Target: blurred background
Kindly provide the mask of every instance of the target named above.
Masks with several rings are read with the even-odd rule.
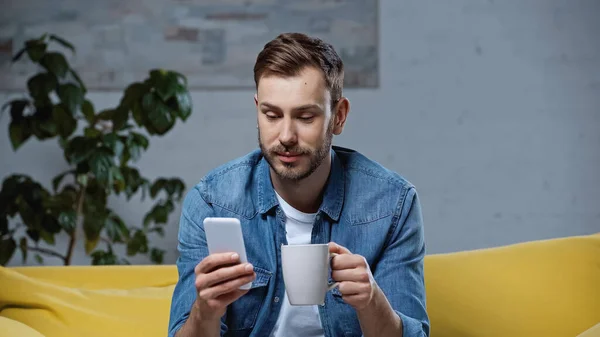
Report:
[[[161,136],[148,136],[149,146],[134,165],[152,182],[159,177],[176,177],[185,183],[185,193],[213,168],[257,148],[252,67],[262,45],[282,32],[298,31],[321,37],[334,45],[348,66],[345,94],[351,101],[351,112],[343,134],[334,139],[334,144],[355,149],[404,176],[416,186],[422,202],[428,254],[477,249],[527,241],[600,232],[600,14],[600,2],[593,0],[432,0],[428,1],[404,0],[245,0],[148,0],[126,1],[3,0],[0,27],[0,104],[27,96],[27,79],[37,71],[24,57],[13,65],[10,61],[26,41],[46,33],[58,35],[73,44],[76,54],[62,50],[87,87],[86,97],[98,111],[117,106],[128,84],[145,78],[151,68],[167,68],[186,76],[193,106],[191,116]],[[31,137],[15,152],[9,138],[10,115],[7,110],[0,118],[0,179],[17,173],[28,175],[50,190],[54,176],[70,168],[56,138],[44,141]],[[155,203],[148,199],[111,195],[108,204],[128,226],[139,226]],[[176,203],[164,227],[164,236],[148,235],[149,244],[164,251],[162,263],[175,263],[180,203]],[[79,230],[71,264],[91,264],[85,248],[85,231]],[[70,241],[66,232],[59,232],[51,244],[40,239],[38,245],[64,253]],[[25,262],[17,247],[6,265],[39,265],[31,253]],[[147,255],[128,256],[130,263],[151,263]],[[44,265],[63,264],[60,259],[44,255]],[[26,235],[23,227],[13,234],[17,243]],[[115,245],[114,251],[126,257],[126,245]],[[3,237],[3,250],[8,250],[9,241]],[[10,218],[12,226],[20,219]]]

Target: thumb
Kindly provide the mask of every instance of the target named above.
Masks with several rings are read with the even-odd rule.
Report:
[[[346,248],[334,242],[329,242],[329,251],[330,253],[345,254],[351,254],[351,252]]]

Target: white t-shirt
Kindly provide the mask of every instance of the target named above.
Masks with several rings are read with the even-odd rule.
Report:
[[[324,334],[317,306],[290,306],[288,298],[285,293],[280,312],[275,327],[270,336],[271,337],[319,337],[324,336]],[[303,213],[295,209],[286,202],[276,193],[279,202],[287,218],[286,223],[287,238],[288,244],[307,244],[311,243],[312,228],[315,220],[316,214]]]

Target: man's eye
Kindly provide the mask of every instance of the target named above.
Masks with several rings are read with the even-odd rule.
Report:
[[[314,116],[301,116],[303,117],[299,117],[299,119],[305,122],[308,122],[313,120],[314,118]]]
[[[272,113],[267,113],[265,114],[268,119],[275,119],[279,117],[276,114]]]

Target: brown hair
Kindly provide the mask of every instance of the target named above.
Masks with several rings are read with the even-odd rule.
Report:
[[[325,42],[318,38],[308,36],[301,33],[284,33],[267,43],[258,55],[254,68],[254,80],[257,87],[261,77],[269,75],[288,76],[295,76],[306,67],[315,67],[323,72],[326,85],[331,94],[332,106],[341,98],[343,85],[344,75],[343,63],[332,45]]]

